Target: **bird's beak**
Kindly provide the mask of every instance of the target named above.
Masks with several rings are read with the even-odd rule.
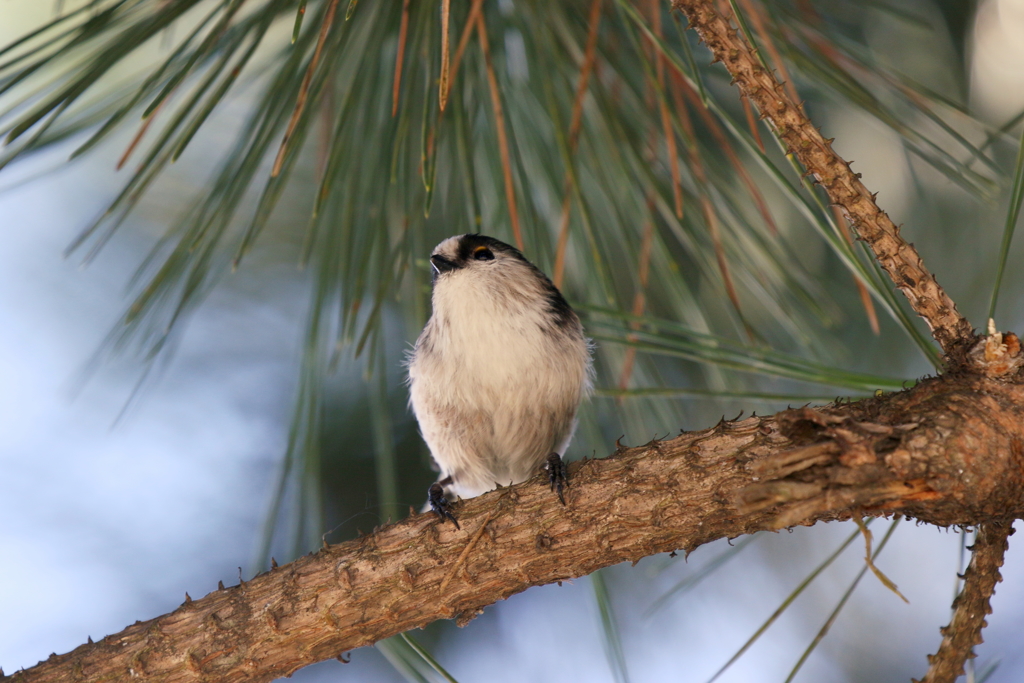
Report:
[[[441,255],[435,254],[430,257],[430,262],[436,276],[455,269],[458,267],[455,262]]]

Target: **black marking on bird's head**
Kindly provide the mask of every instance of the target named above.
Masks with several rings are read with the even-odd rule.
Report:
[[[466,234],[447,239],[435,248],[430,258],[434,282],[442,275],[469,267],[475,267],[493,264],[502,259],[512,259],[530,265],[521,252],[514,247],[491,237],[478,234]]]
[[[526,263],[528,262],[519,250],[512,246],[493,238],[478,234],[465,234],[458,239],[456,250],[459,260],[464,263],[472,261],[492,261],[499,257],[513,258]]]

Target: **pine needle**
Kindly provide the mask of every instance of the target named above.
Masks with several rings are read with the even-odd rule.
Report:
[[[582,122],[583,100],[586,93],[591,73],[594,67],[601,14],[602,0],[592,0],[588,20],[588,31],[583,63],[581,65],[574,96],[568,138],[570,165],[574,158]],[[552,277],[553,282],[557,288],[562,287],[569,233],[572,190],[569,167],[566,172],[555,259]]]
[[[994,318],[1003,276],[1013,236],[1020,212],[1022,201],[1024,197],[1024,129],[1018,145],[1018,152],[1016,160],[1012,187],[1000,250],[999,259],[988,312],[988,319]]]
[[[410,0],[403,0],[403,5],[396,56],[392,96],[392,118],[397,114],[399,100],[401,80],[408,29]]]
[[[441,24],[442,32],[441,55],[441,70],[439,88],[439,107],[443,111],[447,103],[450,84],[449,75],[450,60],[449,37],[450,15],[450,4],[451,0],[442,0],[441,9]]]
[[[885,587],[892,591],[905,602],[909,604],[909,600],[899,591],[895,583],[891,581],[888,577],[877,568],[872,559],[872,534],[865,524],[862,518],[854,516],[853,520],[857,525],[864,537],[865,543],[865,561],[867,566]]]
[[[870,566],[871,559],[868,564],[861,570],[844,593],[831,613],[821,628],[804,651],[786,679],[785,683],[791,683],[808,658],[828,633],[843,608]],[[899,524],[900,519],[898,518],[893,521],[874,554],[875,558],[881,552]]]
[[[849,535],[845,541],[830,555],[805,577],[798,585],[785,599],[782,603],[726,663],[709,679],[707,683],[712,683],[731,667],[789,607],[799,596],[825,569],[829,567],[860,533],[859,529]]]
[[[521,250],[525,249],[518,213],[504,114],[501,99],[501,93],[492,63],[485,21],[482,12],[477,14],[476,25],[482,52],[484,57],[497,135],[504,181],[506,199],[513,236],[517,248]]]
[[[306,9],[307,0],[299,0],[299,4],[297,10],[291,40],[292,44],[295,44],[300,33]]]
[[[288,127],[281,144],[271,172],[271,177],[277,177],[283,165],[285,156],[288,151],[291,137],[305,109],[311,83],[332,25],[339,0],[331,0],[323,20],[316,48],[305,73]],[[355,0],[350,4],[349,11],[353,9]]]

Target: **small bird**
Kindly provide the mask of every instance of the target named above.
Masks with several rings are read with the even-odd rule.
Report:
[[[499,486],[526,481],[546,463],[551,484],[564,505],[563,488],[568,485],[564,463],[560,460],[575,430],[578,406],[591,389],[592,362],[589,344],[578,317],[552,282],[517,249],[493,238],[474,233],[447,238],[434,249],[430,258],[433,274],[432,314],[417,341],[409,359],[410,403],[441,476],[428,492],[429,506],[441,517],[458,525],[446,496],[474,497]]]

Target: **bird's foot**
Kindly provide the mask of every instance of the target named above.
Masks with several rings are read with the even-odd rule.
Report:
[[[433,483],[428,490],[428,502],[431,508],[440,518],[443,525],[446,518],[451,521],[457,529],[462,529],[453,513],[453,509],[451,505],[445,497],[443,487],[438,483]]]
[[[565,501],[563,493],[563,489],[569,487],[566,466],[561,457],[557,452],[553,452],[548,456],[545,468],[548,472],[548,476],[552,491],[556,491],[560,502],[565,506]]]

